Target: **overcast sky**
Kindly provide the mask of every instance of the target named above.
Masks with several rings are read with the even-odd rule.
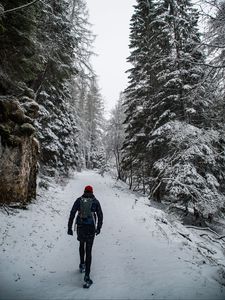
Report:
[[[89,20],[92,25],[92,32],[97,35],[94,45],[94,51],[99,55],[92,59],[93,66],[99,78],[99,86],[105,103],[105,107],[107,111],[113,108],[117,100],[118,100],[120,91],[124,90],[127,84],[127,76],[125,72],[129,67],[125,59],[129,56],[129,29],[130,19],[133,12],[133,5],[137,2],[134,0],[86,0],[89,13]]]

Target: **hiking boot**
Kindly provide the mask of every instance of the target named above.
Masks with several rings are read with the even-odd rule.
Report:
[[[80,264],[79,267],[80,273],[84,273],[85,271],[85,264]]]
[[[84,281],[88,284],[92,284],[93,282],[90,278],[90,276],[89,275],[85,275],[84,277]]]

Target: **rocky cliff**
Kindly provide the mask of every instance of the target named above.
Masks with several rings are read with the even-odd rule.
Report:
[[[0,203],[6,203],[17,202],[24,204],[36,196],[36,179],[38,168],[38,161],[39,145],[38,141],[35,137],[34,119],[38,116],[38,112],[39,108],[36,102],[31,98],[29,92],[27,95],[23,95],[18,99],[12,96],[1,96],[0,99]]]

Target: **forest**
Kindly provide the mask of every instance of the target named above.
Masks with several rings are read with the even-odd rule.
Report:
[[[95,37],[89,22],[86,0],[0,0],[0,202],[2,206],[17,203],[24,205],[35,199],[37,190],[37,179],[42,178],[41,183],[44,187],[45,178],[51,177],[56,180],[62,176],[67,177],[74,172],[79,172],[86,169],[97,170],[101,175],[113,168],[117,171],[117,179],[125,182],[131,190],[139,192],[158,202],[164,202],[169,207],[186,211],[193,210],[196,217],[212,221],[213,217],[224,216],[225,210],[225,130],[224,126],[225,104],[224,80],[225,60],[225,0],[203,0],[196,2],[188,0],[137,0],[130,22],[130,54],[127,59],[131,66],[127,73],[129,78],[126,89],[118,95],[118,101],[111,113],[110,118],[106,118],[103,98],[100,91],[98,77],[91,63],[91,57],[95,54],[92,47]]]

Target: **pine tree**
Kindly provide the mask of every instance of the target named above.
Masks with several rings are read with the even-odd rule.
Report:
[[[214,69],[214,73],[216,77],[217,75],[217,82],[218,80],[222,83],[222,88],[224,88],[224,80],[225,58],[225,50],[224,52],[225,44],[225,39],[224,35],[225,25],[225,1],[223,0],[224,1],[219,1],[219,3],[213,3],[214,10],[216,9],[215,13],[215,17],[208,20],[208,30],[206,30],[205,34],[206,46],[208,49],[209,55],[211,59],[210,65],[215,68]]]
[[[42,145],[41,160],[45,170],[54,174],[56,170],[66,173],[72,168],[80,168],[81,162],[80,150],[78,142],[79,120],[76,101],[80,100],[76,97],[72,96],[73,85],[78,84],[85,75],[86,68],[90,72],[91,67],[88,61],[90,54],[89,48],[92,39],[89,29],[88,31],[87,14],[85,6],[82,0],[72,2],[65,0],[54,0],[49,5],[48,1],[40,4],[42,7],[42,14],[39,15],[39,23],[38,38],[41,50],[40,54],[43,64],[42,71],[33,83],[37,96],[37,100],[41,107],[40,116],[38,125],[39,131],[39,135]]]
[[[36,43],[37,41],[36,36],[37,18],[38,10],[37,3],[24,9],[16,10],[9,13],[3,13],[28,3],[28,0],[11,0],[13,1],[3,0],[1,2],[2,8],[2,14],[0,14],[0,67],[0,92],[2,95],[6,95],[10,94],[16,96],[20,95],[29,87],[30,89],[30,84],[36,77],[41,67],[41,63],[36,50]]]
[[[224,199],[221,193],[221,188],[220,184],[223,171],[218,177],[217,173],[221,166],[223,159],[219,163],[217,159],[220,149],[220,138],[217,132],[212,130],[211,120],[207,118],[214,95],[207,95],[208,87],[205,77],[204,60],[204,55],[200,47],[200,38],[197,27],[198,15],[190,1],[178,0],[162,0],[160,1],[138,1],[131,23],[131,48],[133,47],[129,60],[133,63],[133,67],[130,71],[130,84],[126,92],[127,136],[124,144],[123,167],[125,171],[131,170],[130,187],[137,188],[149,193],[159,201],[163,198],[173,202],[179,201],[187,206],[192,206],[204,212],[216,212],[218,207],[223,205]]]
[[[224,124],[225,107],[224,102],[225,95],[224,90],[225,82],[224,77],[225,79],[225,38],[224,34],[225,30],[225,1],[221,1],[218,3],[212,3],[212,7],[214,8],[215,14],[215,18],[208,18],[208,31],[207,29],[204,36],[206,42],[205,47],[208,52],[209,58],[209,63],[208,67],[211,75],[211,81],[214,82],[214,86],[216,86],[217,95],[217,99],[216,103],[215,108],[216,113],[215,114],[214,119],[217,123]]]
[[[151,34],[153,34],[153,30],[149,26],[150,22],[155,19],[154,8],[154,3],[150,0],[147,1],[143,0],[138,0],[134,13],[131,19],[130,32],[130,44],[131,54],[128,58],[128,62],[132,63],[132,67],[129,71],[129,85],[125,92],[125,98],[124,102],[126,119],[125,118],[126,132],[125,141],[123,147],[123,169],[127,174],[130,187],[131,188],[133,184],[133,178],[135,175],[137,181],[139,177],[143,177],[143,172],[146,161],[146,150],[147,140],[145,136],[145,123],[146,121],[143,115],[144,105],[145,100],[148,99],[151,92],[151,86],[148,82],[151,78],[149,63],[150,52]]]
[[[87,93],[84,104],[83,120],[84,126],[84,138],[83,143],[85,146],[85,155],[86,167],[91,169],[96,168],[100,168],[105,162],[105,153],[103,145],[104,112],[104,108],[102,98],[98,87],[97,82],[95,77],[93,77],[91,82],[90,87]]]

